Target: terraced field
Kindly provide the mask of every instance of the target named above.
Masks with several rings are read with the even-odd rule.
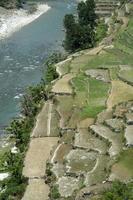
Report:
[[[123,169],[128,173],[124,175],[125,180],[131,179],[133,175],[129,166],[120,164],[123,160],[122,155],[116,167],[116,162],[124,147],[128,150],[129,145],[131,149],[132,140],[128,126],[132,129],[132,114],[131,106],[133,98],[133,90],[131,82],[131,73],[129,76],[129,66],[131,66],[133,62],[131,55],[118,48],[118,43],[122,40],[116,40],[112,48],[106,48],[106,46],[101,46],[93,50],[81,52],[76,55],[71,57],[71,61],[66,61],[67,65],[65,65],[65,74],[69,74],[74,73],[74,76],[68,84],[71,89],[72,93],[68,95],[65,92],[61,94],[56,95],[57,104],[57,109],[61,117],[60,123],[62,131],[62,135],[60,139],[62,143],[59,144],[56,158],[52,164],[53,166],[51,169],[56,178],[53,184],[55,184],[61,197],[60,199],[74,199],[75,190],[80,190],[81,181],[85,188],[94,184],[103,183],[116,177],[120,180],[119,172]],[[126,77],[129,81],[122,80],[122,75]],[[63,147],[64,143],[66,145],[67,153]],[[62,163],[57,159],[61,155]],[[71,183],[74,185],[73,190]],[[125,121],[126,115],[128,119]],[[121,170],[117,170],[117,168],[121,168]]]
[[[133,98],[132,75],[128,72],[132,70],[133,61],[132,57],[133,51],[132,45],[128,44],[132,41],[133,30],[131,26],[133,19],[131,16],[127,25],[126,29],[121,29],[117,30],[117,37],[114,41],[111,47],[106,45],[100,45],[94,49],[82,51],[70,56],[64,61],[56,65],[60,77],[56,81],[52,83],[52,99],[46,102],[42,110],[37,118],[36,125],[32,133],[32,139],[26,159],[27,164],[24,169],[24,174],[32,174],[32,171],[29,172],[29,165],[34,170],[36,168],[35,159],[40,167],[39,177],[47,182],[50,188],[50,199],[54,199],[58,196],[57,200],[85,200],[84,196],[75,195],[81,191],[90,191],[95,183],[97,189],[105,188],[109,185],[108,181],[112,181],[116,178],[125,181],[130,181],[133,177],[133,173],[128,157],[132,160],[131,156],[133,143],[132,133],[133,129]],[[34,140],[41,140],[45,140],[38,147],[37,151],[32,152]],[[49,146],[48,140],[53,140],[54,150],[50,151],[53,146]],[[44,161],[45,153],[48,160],[46,167]],[[40,150],[41,159],[37,155]],[[29,185],[26,190],[31,192]],[[126,36],[126,40],[121,39]],[[25,175],[30,178],[31,175]],[[48,152],[46,150],[48,146]],[[30,199],[23,198],[26,200]]]

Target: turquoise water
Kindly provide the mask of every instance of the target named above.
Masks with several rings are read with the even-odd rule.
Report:
[[[19,31],[13,34],[10,38],[0,41],[0,126],[6,125],[10,122],[13,117],[19,116],[20,104],[20,100],[23,93],[26,87],[37,83],[41,80],[42,72],[42,65],[49,54],[53,53],[52,52],[62,48],[61,46],[64,36],[64,32],[62,31],[63,27],[63,18],[66,13],[74,12],[75,8],[75,0],[59,0],[53,1],[52,0],[47,2],[52,8],[47,12],[42,15],[36,20],[30,24],[24,27]]]

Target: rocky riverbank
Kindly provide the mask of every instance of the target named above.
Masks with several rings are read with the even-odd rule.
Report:
[[[0,8],[0,39],[6,38],[13,34],[15,32],[22,28],[24,26],[30,23],[35,20],[41,15],[49,10],[51,8],[46,4],[37,4],[37,9],[34,13],[30,14],[28,14],[28,11],[24,9],[15,10],[17,9],[8,10],[1,7]]]

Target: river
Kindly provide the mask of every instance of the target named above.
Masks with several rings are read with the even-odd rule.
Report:
[[[42,66],[47,57],[54,51],[62,48],[61,45],[64,37],[63,26],[63,18],[66,13],[70,13],[74,12],[75,8],[75,0],[51,0],[46,3],[52,8],[42,15],[37,19],[17,32],[16,32],[9,38],[4,40],[0,40],[0,127],[9,124],[11,119],[19,115],[20,107],[20,101],[21,97],[25,90],[26,86],[37,84],[41,80],[42,74]]]

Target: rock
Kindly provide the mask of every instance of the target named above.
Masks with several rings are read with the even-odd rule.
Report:
[[[104,138],[104,139],[109,141],[111,144],[111,148],[110,146],[109,152],[110,156],[115,156],[120,153],[120,152],[122,148],[122,138],[121,134],[117,134],[109,129],[109,128],[103,125],[99,124],[95,125],[90,126],[91,131],[97,136],[101,137],[99,138]]]
[[[117,132],[121,132],[122,131],[124,127],[124,123],[122,119],[113,118],[115,119],[111,119],[105,120],[106,125],[108,125],[113,131]]]
[[[107,119],[111,119],[112,117],[112,111],[109,111],[105,110],[103,111],[97,115],[97,123],[102,123]]]
[[[113,114],[114,117],[123,118],[125,113],[129,112],[128,111],[128,110],[125,103],[117,105]]]
[[[93,151],[88,152],[87,150],[79,149],[74,149],[72,150],[71,150],[69,154],[66,157],[67,162],[66,166],[67,170],[67,173],[73,173],[78,175],[80,174],[84,174],[86,172],[90,172],[88,171],[92,170],[95,165],[97,156],[97,153]]]
[[[9,177],[9,173],[0,173],[0,181],[2,181],[7,178]]]
[[[126,120],[127,124],[132,125],[133,125],[133,113],[127,113],[126,116]]]
[[[79,188],[80,184],[79,186],[79,179],[71,177],[66,177],[64,176],[60,178],[59,179],[57,183],[59,187],[59,192],[61,196],[62,197],[66,197],[66,198],[72,195],[75,190]]]
[[[110,78],[109,75],[108,70],[100,69],[92,69],[88,70],[84,73],[87,75],[91,76],[91,77],[96,79],[99,80],[106,82],[110,82]]]
[[[133,125],[127,125],[125,132],[125,137],[127,142],[126,143],[127,146],[133,146]]]
[[[18,153],[18,148],[15,146],[11,148],[11,153],[15,154]]]
[[[104,140],[101,140],[97,137],[88,131],[88,129],[79,129],[79,132],[75,134],[74,146],[75,145],[77,147],[86,149],[90,150],[94,149],[93,150],[97,151],[101,154],[105,154],[108,150],[108,146]]]

